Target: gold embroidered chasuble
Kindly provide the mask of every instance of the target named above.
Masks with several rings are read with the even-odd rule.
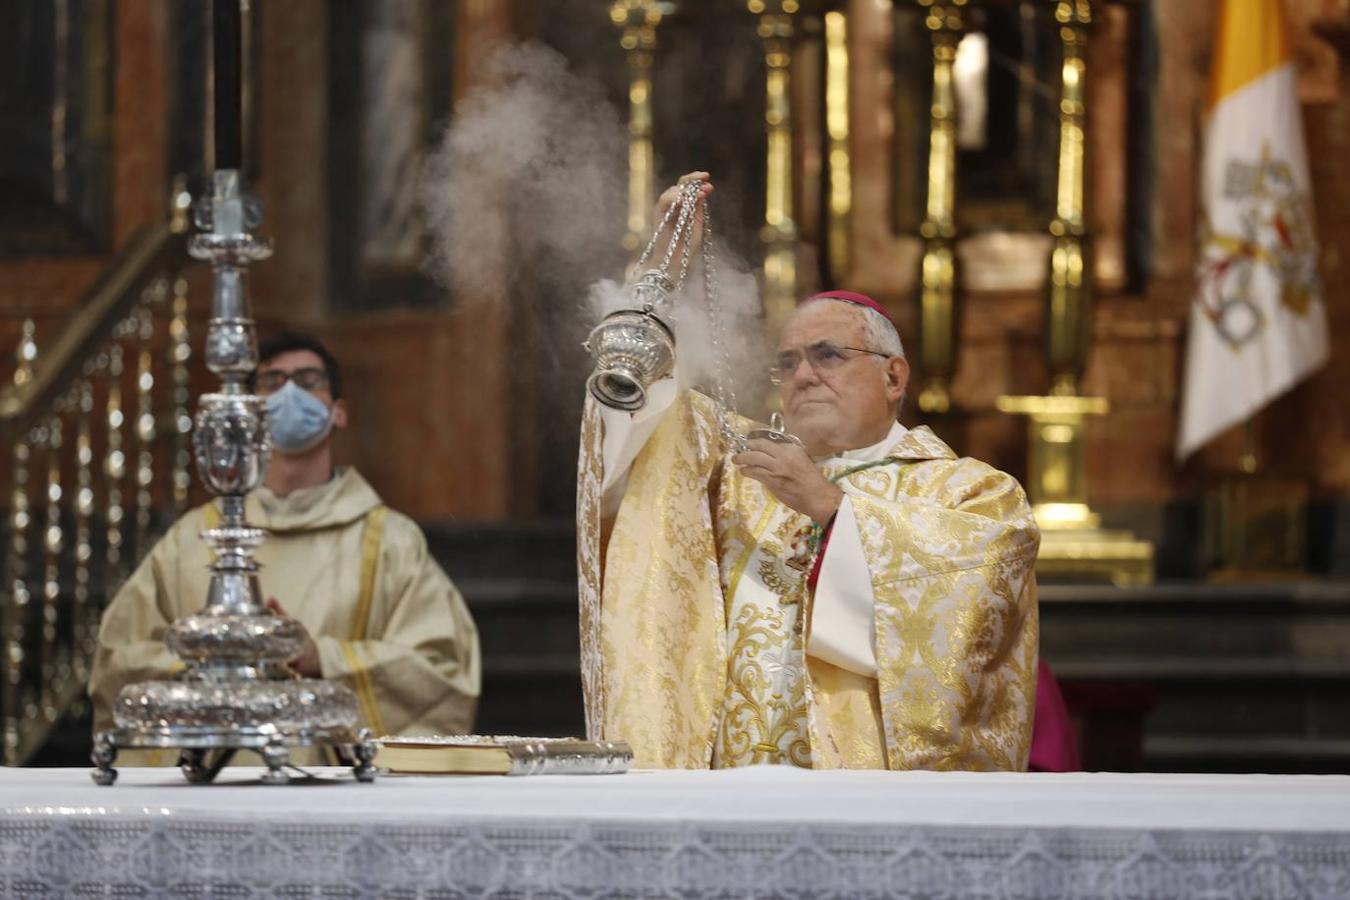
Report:
[[[738,471],[721,452],[711,401],[697,393],[683,392],[634,459],[617,513],[610,522],[601,518],[603,421],[589,400],[583,425],[578,484],[579,572],[583,681],[590,738],[629,741],[639,766],[701,768],[778,762],[817,767],[1025,769],[1036,690],[1037,614],[1033,567],[1040,536],[1023,492],[1014,479],[976,460],[960,459],[926,427],[906,432],[878,465],[847,475],[848,461],[829,459],[821,467],[849,496],[871,579],[876,677],[858,674],[808,654],[812,599],[805,567],[790,565],[791,542],[809,522]]]

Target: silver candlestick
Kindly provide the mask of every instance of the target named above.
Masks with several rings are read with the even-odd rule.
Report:
[[[221,378],[220,390],[202,396],[193,434],[193,448],[199,472],[208,489],[219,497],[220,525],[201,534],[215,556],[204,610],[173,623],[164,642],[187,666],[175,680],[137,683],[120,690],[113,711],[116,728],[95,736],[93,780],[111,785],[117,776],[113,764],[119,749],[180,748],[180,763],[188,781],[209,783],[239,748],[258,752],[266,766],[265,783],[286,783],[291,747],[327,745],[352,761],[356,779],[372,781],[374,745],[367,731],[358,729],[357,701],[350,689],[330,681],[296,678],[285,663],[304,649],[305,633],[297,621],[268,612],[262,604],[254,553],[266,534],[245,520],[245,496],[261,484],[271,450],[265,401],[248,390],[247,382],[257,363],[254,323],[249,314],[245,280],[248,263],[271,256],[271,242],[253,234],[261,219],[256,203],[242,194],[238,170],[215,171],[213,196],[195,210],[199,233],[188,244],[191,256],[211,262],[215,280],[212,317],[208,329],[205,358],[209,369]]]

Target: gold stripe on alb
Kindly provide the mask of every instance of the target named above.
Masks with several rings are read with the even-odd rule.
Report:
[[[373,599],[378,560],[381,544],[386,511],[386,507],[381,506],[374,509],[368,514],[363,538],[358,603],[351,631],[351,640],[355,641],[364,640]]]
[[[383,724],[369,671],[360,657],[360,652],[353,642],[344,642],[340,645],[352,671],[354,684],[363,715],[373,735],[382,736],[387,734]]]
[[[354,683],[363,714],[371,731],[378,737],[386,734],[372,680],[368,669],[361,658],[357,643],[365,640],[372,605],[386,513],[386,507],[378,506],[368,513],[362,540],[358,603],[350,631],[350,640],[341,645],[352,670]]]

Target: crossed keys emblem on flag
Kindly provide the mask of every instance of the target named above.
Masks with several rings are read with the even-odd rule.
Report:
[[[1203,219],[1197,301],[1222,338],[1235,350],[1256,337],[1267,322],[1259,301],[1258,272],[1265,270],[1274,278],[1282,305],[1296,315],[1305,316],[1318,292],[1311,205],[1305,192],[1300,190],[1287,161],[1271,158],[1268,145],[1257,162],[1230,160],[1226,166],[1222,202],[1236,207],[1237,233],[1216,232],[1208,212]]]

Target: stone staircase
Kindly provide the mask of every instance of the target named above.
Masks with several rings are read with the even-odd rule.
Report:
[[[1044,585],[1041,589],[1041,650],[1061,682],[1070,710],[1079,720],[1084,766],[1111,770],[1304,773],[1350,773],[1350,581],[1308,580],[1238,584],[1180,582],[1125,589],[1091,585]]]
[[[574,525],[569,521],[549,521],[536,524],[488,525],[439,524],[425,527],[429,548],[461,590],[478,625],[483,657],[483,690],[476,727],[479,732],[547,736],[584,735],[584,718],[580,686]]]

